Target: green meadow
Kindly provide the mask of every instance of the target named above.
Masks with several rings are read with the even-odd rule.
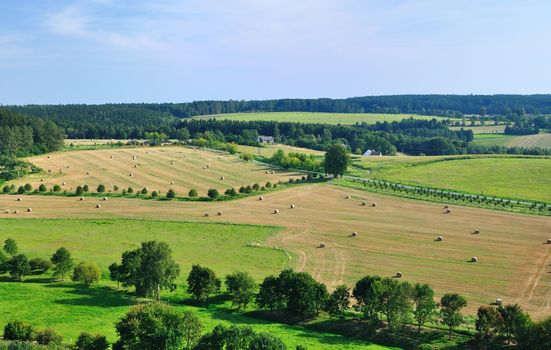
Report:
[[[222,298],[206,308],[184,303],[189,297],[185,291],[185,276],[194,262],[212,267],[220,277],[237,270],[244,270],[252,274],[258,281],[270,274],[274,274],[291,265],[292,257],[285,251],[266,248],[254,248],[247,246],[250,241],[263,241],[280,229],[275,227],[263,226],[117,219],[99,220],[33,219],[22,220],[2,219],[0,223],[0,241],[9,237],[17,240],[19,251],[31,258],[37,257],[48,258],[58,247],[63,246],[70,250],[75,261],[87,260],[97,262],[102,270],[102,280],[88,289],[77,283],[54,281],[49,275],[27,276],[23,282],[13,282],[6,276],[0,276],[0,326],[13,319],[23,320],[38,328],[51,327],[60,332],[67,342],[73,342],[81,331],[104,334],[111,341],[116,340],[114,323],[124,315],[130,307],[138,302],[127,290],[117,290],[116,284],[109,280],[107,266],[114,261],[119,261],[123,251],[137,247],[141,241],[156,240],[168,242],[173,250],[173,256],[180,265],[182,272],[177,284],[177,289],[174,293],[165,292],[162,298],[181,310],[192,310],[200,317],[207,332],[219,323],[248,325],[259,331],[269,332],[282,338],[290,349],[301,343],[312,349],[369,349],[376,350],[389,348],[360,341],[355,341],[333,334],[312,331],[302,327],[274,323],[253,318],[231,310],[230,303]]]
[[[373,124],[377,122],[381,122],[388,121],[388,122],[397,121],[412,117],[416,119],[430,120],[434,118],[442,120],[447,118],[434,116],[430,116],[410,114],[390,114],[368,113],[330,113],[308,112],[260,112],[256,113],[247,113],[225,114],[201,116],[194,118],[210,119],[250,121],[267,121],[290,122],[313,123],[339,124],[346,125],[361,123]]]

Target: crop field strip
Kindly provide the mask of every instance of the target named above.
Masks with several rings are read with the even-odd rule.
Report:
[[[0,208],[21,209],[33,206],[33,213],[3,214],[0,217],[19,218],[150,218],[161,220],[175,220],[264,224],[286,228],[268,239],[268,246],[280,247],[290,252],[294,258],[291,265],[311,273],[317,278],[332,287],[340,283],[352,284],[365,274],[393,275],[400,270],[407,281],[430,283],[439,294],[455,290],[469,299],[469,311],[474,311],[478,305],[491,303],[497,297],[503,298],[504,302],[518,302],[535,317],[547,316],[551,311],[548,299],[551,292],[551,276],[548,272],[550,245],[544,244],[551,232],[551,219],[547,217],[526,216],[465,207],[454,207],[452,214],[445,214],[441,205],[380,195],[329,185],[308,185],[265,194],[263,202],[254,197],[226,202],[200,203],[145,201],[113,198],[104,203],[101,209],[94,209],[94,199],[78,202],[75,198],[34,196],[23,196],[23,202],[15,202],[15,196],[0,196]],[[377,203],[377,207],[361,206],[363,200]],[[222,212],[221,216],[202,217],[205,212],[215,213]],[[473,255],[480,259],[476,264],[467,262]],[[439,234],[444,236],[444,242],[434,241]],[[358,237],[350,237],[352,231],[359,232]],[[471,234],[475,228],[482,232],[478,235]],[[324,241],[326,248],[317,248]],[[345,199],[348,193],[352,199]],[[292,203],[297,207],[290,209]]]

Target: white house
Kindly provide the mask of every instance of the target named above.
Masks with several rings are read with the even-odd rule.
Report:
[[[258,137],[258,142],[261,143],[273,144],[274,142],[274,138],[271,136],[262,136],[262,135]]]
[[[378,152],[374,150],[369,150],[369,149],[362,155],[365,156],[382,156],[382,153],[380,152]]]

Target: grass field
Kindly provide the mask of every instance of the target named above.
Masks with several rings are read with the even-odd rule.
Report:
[[[311,154],[318,156],[324,156],[325,152],[300,147],[296,147],[282,144],[266,144],[261,147],[257,147],[241,145],[237,146],[238,151],[264,157],[271,157],[276,151],[280,149],[284,151],[285,153],[292,152]]]
[[[466,130],[472,130],[474,134],[504,133],[505,125],[477,125],[475,126],[461,126],[455,127],[457,126],[450,127],[450,129],[455,130],[465,129]]]
[[[182,300],[189,298],[183,287],[186,273],[194,262],[212,267],[218,274],[223,275],[239,270],[247,270],[259,281],[265,276],[278,273],[282,269],[289,266],[290,258],[284,251],[278,250],[247,247],[251,241],[262,242],[279,230],[275,227],[261,226],[117,219],[77,220],[62,220],[40,219],[24,220],[2,219],[1,242],[8,237],[16,239],[20,250],[29,256],[47,258],[60,246],[68,247],[76,261],[85,260],[98,262],[103,272],[103,279],[100,284],[88,289],[70,282],[54,283],[43,276],[29,277],[23,282],[0,282],[0,326],[15,318],[24,320],[38,327],[52,327],[62,333],[68,341],[74,341],[81,331],[96,332],[107,335],[111,341],[115,340],[114,322],[123,316],[130,306],[137,302],[126,293],[116,291],[114,283],[109,281],[107,267],[111,262],[119,261],[122,252],[138,246],[141,241],[154,239],[170,243],[175,260],[180,264],[182,275],[177,282],[179,290],[175,293],[165,293],[165,297],[180,304]],[[255,320],[227,312],[230,306],[227,302],[205,309],[182,305],[178,305],[178,309],[189,309],[197,312],[208,329],[220,323],[248,324],[253,323],[256,330],[270,332],[283,338],[288,345],[295,345],[304,342],[312,348],[327,349],[337,345],[346,349],[382,349],[386,348],[360,342],[350,341],[338,336],[308,331],[294,327]],[[86,232],[85,239],[74,232]],[[210,254],[203,254],[207,248]],[[30,302],[34,307],[28,308]]]
[[[369,177],[413,185],[451,189],[477,194],[490,195],[531,200],[551,202],[551,191],[541,191],[545,188],[551,188],[551,178],[547,175],[551,173],[551,159],[538,158],[492,157],[485,156],[468,159],[461,157],[390,157],[356,158],[356,164],[362,167],[352,168],[351,175]]]
[[[447,118],[432,116],[417,115],[407,114],[388,114],[366,113],[330,113],[308,112],[259,112],[257,113],[246,113],[226,114],[212,115],[193,117],[195,118],[229,120],[254,121],[256,120],[265,121],[291,122],[312,123],[340,124],[345,125],[360,123],[375,124],[373,123],[388,121],[388,122],[397,121],[411,117],[418,119],[430,120],[434,118],[443,120]]]
[[[242,161],[235,156],[207,150],[194,150],[190,148],[171,146],[169,147],[153,147],[89,150],[56,153],[28,158],[27,160],[43,169],[44,174],[36,174],[23,180],[8,182],[18,186],[28,182],[36,189],[42,182],[49,188],[56,184],[61,185],[65,182],[61,189],[73,192],[78,185],[88,184],[93,192],[100,183],[110,190],[116,185],[121,189],[131,187],[136,191],[146,186],[150,191],[156,190],[163,195],[170,188],[174,189],[178,196],[186,196],[190,188],[195,188],[204,197],[209,188],[217,188],[222,194],[226,188],[246,186],[256,183],[263,184],[269,181],[276,183],[281,180],[287,180],[291,177],[297,177],[296,173],[284,172],[255,163]],[[267,169],[276,170],[275,174],[266,174]]]
[[[548,267],[551,262],[551,245],[542,244],[549,236],[551,218],[510,214],[466,207],[456,207],[452,215],[444,215],[441,205],[374,194],[328,185],[310,185],[269,193],[260,201],[253,197],[227,202],[164,202],[114,198],[104,203],[101,209],[95,209],[93,199],[80,202],[74,198],[39,196],[24,196],[22,202],[17,202],[14,196],[6,195],[0,196],[0,209],[21,209],[32,206],[33,213],[0,214],[0,217],[17,218],[97,218],[114,217],[153,218],[159,220],[187,220],[272,225],[286,228],[267,239],[269,245],[283,248],[293,254],[289,264],[299,270],[308,271],[317,279],[333,287],[340,283],[351,285],[365,274],[393,275],[398,271],[404,272],[404,280],[430,283],[440,295],[445,292],[454,291],[465,295],[469,301],[468,311],[473,313],[480,304],[487,304],[500,297],[506,302],[518,302],[536,317],[551,314],[551,277]],[[375,201],[379,205],[375,208],[361,206],[361,200]],[[203,212],[223,211],[223,216],[202,217]],[[444,235],[445,242],[434,242],[436,235]],[[467,262],[473,256],[478,256],[479,262],[475,264]],[[481,230],[481,235],[471,235],[475,227]],[[348,237],[353,230],[360,234],[357,238]],[[318,249],[319,242],[326,242],[326,249]],[[75,234],[75,240],[83,241],[83,236]],[[347,193],[353,195],[351,200],[344,199]],[[292,202],[297,209],[287,209]],[[272,214],[277,207],[279,214]]]
[[[517,147],[528,148],[532,147],[551,148],[551,133],[542,133],[534,135],[516,135],[494,134],[475,134],[474,142],[478,144],[487,145],[496,145],[510,147]]]

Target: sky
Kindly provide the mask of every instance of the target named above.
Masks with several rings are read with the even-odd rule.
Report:
[[[375,95],[436,93],[445,94],[551,93],[551,1],[509,0],[153,0],[0,0],[0,104],[66,103],[181,102],[201,100],[343,97]]]

